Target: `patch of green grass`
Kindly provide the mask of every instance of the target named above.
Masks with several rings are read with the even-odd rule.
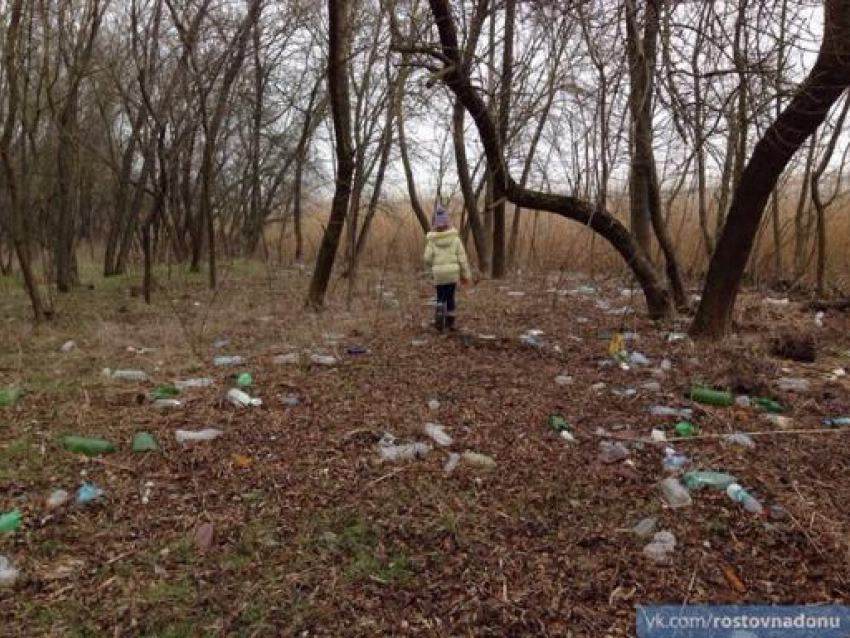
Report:
[[[29,434],[25,433],[14,439],[5,445],[0,447],[0,480],[7,480],[17,476],[19,477],[27,466],[37,466],[37,451]]]
[[[152,584],[148,586],[143,595],[144,601],[152,605],[163,604],[176,605],[189,603],[194,598],[195,592],[194,585],[185,576],[173,581],[163,581]]]

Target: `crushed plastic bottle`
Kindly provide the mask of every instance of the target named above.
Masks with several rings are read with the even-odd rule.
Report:
[[[814,322],[817,328],[823,328],[824,324],[823,320],[826,314],[822,311],[818,311],[814,317]]]
[[[335,366],[337,363],[337,359],[331,355],[311,354],[310,358],[311,362],[318,365],[329,367]]]
[[[736,407],[743,408],[748,408],[752,407],[752,401],[749,396],[744,395],[735,397],[734,403]]]
[[[450,453],[446,462],[444,466],[444,473],[448,475],[452,473],[456,469],[460,462],[461,458],[460,454],[452,452]]]
[[[427,406],[431,411],[435,411],[439,410],[440,406],[441,405],[439,401],[435,399],[431,399],[427,401]]]
[[[111,372],[108,376],[113,379],[117,380],[132,381],[144,381],[148,379],[148,375],[144,371],[138,370],[116,370]]]
[[[762,414],[762,418],[771,424],[780,428],[781,429],[788,429],[792,427],[794,423],[792,418],[772,413]],[[850,418],[847,423],[850,424]]]
[[[663,430],[656,428],[652,428],[650,435],[650,440],[657,442],[661,442],[666,441],[666,434]]]
[[[687,473],[682,477],[682,481],[688,490],[698,490],[704,487],[712,487],[721,489],[725,489],[738,480],[734,476],[726,473],[710,471],[692,471]]]
[[[566,375],[557,375],[554,380],[556,385],[563,387],[571,385],[573,382],[573,377]]]
[[[731,392],[723,390],[718,390],[699,385],[692,385],[687,396],[692,400],[701,403],[714,406],[727,407],[733,405],[734,398]]]
[[[429,422],[424,425],[423,429],[426,435],[430,437],[437,445],[444,446],[448,446],[452,444],[452,437],[445,432],[444,426],[436,423]]]
[[[242,372],[237,376],[236,383],[239,388],[247,388],[251,386],[253,382],[252,376],[250,372]]]
[[[629,354],[629,363],[636,366],[642,366],[649,365],[650,362],[648,358],[640,352],[635,351]]]
[[[232,388],[227,392],[226,399],[232,404],[238,407],[248,407],[252,406],[254,407],[262,405],[262,399],[252,397],[243,391],[236,388]]]
[[[0,532],[8,532],[16,530],[20,526],[22,517],[20,510],[14,509],[1,515],[0,516]]]
[[[575,441],[575,438],[572,427],[561,415],[550,415],[547,422],[549,427],[559,434],[563,439],[570,441]]]
[[[808,380],[803,378],[786,377],[782,377],[777,380],[777,385],[781,391],[787,392],[804,393],[810,391],[810,384]]]
[[[651,381],[642,384],[641,387],[642,390],[652,393],[656,393],[660,392],[662,388],[660,383],[656,381]]]
[[[178,399],[170,398],[165,398],[161,399],[156,399],[153,404],[155,408],[163,409],[167,409],[180,407],[184,404]]]
[[[115,451],[115,444],[105,439],[97,438],[84,437],[72,435],[62,437],[62,444],[67,450],[88,455],[93,455]]]
[[[651,516],[643,519],[634,526],[632,531],[640,538],[649,538],[654,532],[658,522],[658,518],[655,516]]]
[[[684,438],[689,438],[698,435],[698,429],[694,425],[687,421],[679,421],[675,426],[675,431],[678,436]]]
[[[207,428],[200,430],[187,430],[179,429],[175,431],[175,437],[178,443],[182,444],[190,441],[194,442],[201,441],[210,441],[222,435],[224,431],[214,428]]]
[[[654,533],[653,539],[649,544],[645,546],[643,552],[646,557],[654,562],[664,564],[671,562],[670,554],[675,550],[676,542],[675,536],[667,530]]]
[[[61,346],[60,351],[63,353],[69,353],[74,350],[76,346],[76,342],[73,340],[68,340]]]
[[[753,513],[760,514],[764,514],[764,509],[761,503],[751,495],[738,484],[736,483],[731,483],[726,490],[727,494],[732,500],[737,502],[743,506],[745,510]]]
[[[689,506],[693,503],[688,491],[676,477],[670,477],[660,481],[659,486],[663,497],[666,503],[672,508],[677,508]]]
[[[0,555],[0,588],[10,588],[15,585],[20,575],[19,571],[6,556]]]
[[[629,450],[623,444],[619,442],[601,441],[599,445],[600,451],[598,458],[601,462],[608,464],[616,463],[625,459],[629,456]]]
[[[51,492],[46,501],[46,506],[48,510],[54,510],[59,508],[66,504],[70,499],[70,495],[67,491],[60,489],[56,489]]]
[[[475,466],[486,468],[491,468],[496,466],[496,461],[491,457],[487,455],[473,451],[468,450],[462,453],[462,457],[463,461]]]
[[[756,397],[752,399],[753,404],[758,408],[765,411],[773,413],[781,413],[784,409],[781,403],[769,398]]]
[[[650,408],[650,415],[658,417],[672,417],[684,419],[692,418],[693,414],[693,410],[688,408],[674,408],[667,406],[659,405],[655,405]]]
[[[278,355],[273,358],[273,363],[276,365],[297,365],[300,360],[300,356],[298,352],[288,353],[289,354]]]
[[[188,378],[174,381],[174,387],[181,391],[192,388],[202,388],[211,386],[213,383],[213,379],[206,377],[195,377],[193,378]]]
[[[180,394],[180,390],[174,384],[161,384],[154,389],[151,393],[150,396],[152,400],[167,399],[174,398]]]
[[[676,473],[689,463],[689,459],[685,456],[677,453],[674,449],[669,447],[665,449],[665,456],[661,463],[664,470],[669,473]]]
[[[152,434],[147,431],[139,431],[134,434],[132,441],[131,448],[133,452],[157,451],[159,448]]]
[[[828,427],[841,427],[850,426],[850,417],[845,417],[837,417],[825,418],[822,420],[822,424]]]
[[[390,435],[385,435],[378,444],[379,451],[383,461],[391,461],[406,460],[424,456],[433,449],[431,445],[426,443],[417,442],[405,444],[394,444],[394,438]]]
[[[735,432],[726,435],[723,437],[725,441],[748,448],[755,448],[755,443],[749,435],[741,432]]]
[[[244,363],[244,357],[237,355],[220,355],[213,357],[212,362],[214,366],[221,367],[231,366],[238,365]]]
[[[79,506],[85,506],[97,501],[104,495],[104,492],[99,488],[90,483],[83,483],[78,489],[76,497],[76,504]]]
[[[285,406],[294,407],[300,404],[301,400],[299,396],[295,394],[282,395],[281,399]]]

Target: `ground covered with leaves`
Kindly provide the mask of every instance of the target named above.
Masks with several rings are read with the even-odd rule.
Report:
[[[824,428],[822,418],[850,414],[844,365],[850,364],[848,320],[838,312],[818,318],[799,300],[748,292],[739,304],[738,335],[720,347],[680,338],[687,321],[655,324],[644,318],[638,295],[616,280],[590,282],[578,275],[554,274],[478,284],[459,293],[461,331],[444,337],[428,329],[430,291],[426,281],[404,274],[365,273],[348,310],[344,280],[337,283],[327,310],[316,315],[301,309],[309,274],[303,270],[271,271],[245,264],[227,269],[219,292],[208,292],[201,277],[162,273],[152,307],[128,293],[132,279],[112,279],[59,298],[56,320],[37,329],[28,322],[26,300],[14,282],[3,281],[0,386],[24,389],[23,397],[0,409],[0,513],[17,508],[23,516],[20,528],[0,534],[0,551],[20,572],[15,585],[0,589],[2,636],[560,636],[634,636],[636,605],[651,603],[841,603],[850,597],[848,574],[850,428]],[[764,515],[748,513],[719,489],[693,491],[693,505],[671,510],[660,496],[665,444],[649,441],[653,427],[674,438],[676,418],[652,416],[651,406],[691,407],[699,437],[667,443],[690,460],[686,468],[728,471],[766,506]],[[693,381],[731,389],[737,394],[775,398],[785,407],[781,427],[753,407],[696,405],[684,396]],[[648,560],[633,526],[650,515],[676,536],[676,546],[664,564]],[[773,357],[773,338],[785,331],[813,336],[816,361],[803,363]],[[179,407],[158,408],[147,395],[160,384],[207,375],[214,384],[181,392]],[[101,436],[117,444],[113,453],[88,457],[63,449],[62,435]],[[413,460],[382,461],[380,440],[389,432],[397,443],[427,442],[433,449]],[[253,375],[248,393],[263,400],[262,406],[239,408],[224,399],[237,372]],[[625,351],[642,353],[649,363],[622,365],[608,353],[612,335],[621,333]],[[213,427],[224,433],[213,441],[178,444],[174,432]],[[629,457],[609,464],[600,459],[600,443],[621,439]],[[140,429],[153,433],[160,451],[133,453],[129,442]],[[451,454],[469,450],[492,459],[492,467],[463,459],[451,473],[444,468]],[[76,490],[85,481],[103,490],[103,496],[85,507],[73,503]],[[442,424],[453,443],[440,447],[423,432],[426,421]],[[149,380],[125,381],[105,376],[103,368],[143,370]],[[567,441],[546,424],[553,414],[571,424],[576,441]],[[69,491],[72,502],[50,510],[46,498],[57,488]],[[736,431],[750,432],[755,447],[736,445],[721,436]],[[244,364],[214,367],[212,358],[241,354]],[[790,392],[781,378],[803,378],[809,386]],[[311,360],[311,355],[335,357],[333,366]]]

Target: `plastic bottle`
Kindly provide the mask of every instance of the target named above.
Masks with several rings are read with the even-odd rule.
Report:
[[[81,506],[85,506],[100,499],[104,494],[101,489],[89,483],[83,483],[79,488],[77,492],[76,501],[77,505]]]
[[[21,522],[21,513],[18,509],[14,509],[1,515],[0,516],[0,532],[8,532],[13,531],[19,527]]]
[[[236,382],[240,388],[247,388],[251,386],[253,382],[252,376],[250,372],[243,372],[238,375]]]
[[[109,375],[112,379],[130,381],[143,381],[148,379],[148,374],[140,370],[115,370]]]
[[[623,460],[629,456],[629,450],[621,442],[615,442],[603,441],[599,443],[601,451],[598,458],[602,463],[611,464]]]
[[[652,535],[657,525],[658,517],[652,516],[643,519],[633,527],[633,532],[641,538],[647,538]]]
[[[431,411],[435,411],[439,410],[440,406],[440,402],[435,399],[431,399],[427,402],[427,406]]]
[[[687,490],[678,479],[674,477],[663,479],[659,484],[663,496],[668,505],[673,509],[692,505],[692,500]]]
[[[643,552],[645,556],[654,562],[661,563],[670,563],[670,554],[674,551],[676,543],[675,536],[667,530],[663,530],[654,534],[653,539],[649,544],[645,546]]]
[[[830,418],[825,418],[822,420],[822,424],[828,427],[839,427],[850,426],[850,417],[834,417]]]
[[[211,386],[213,382],[212,378],[204,377],[198,377],[196,378],[190,378],[174,381],[174,387],[181,391],[191,388],[201,388]]]
[[[731,406],[734,402],[734,398],[731,392],[722,390],[717,390],[703,386],[697,385],[691,385],[688,396],[692,400],[701,403],[709,405],[725,407]]]
[[[566,422],[562,416],[558,415],[549,415],[547,422],[548,426],[560,435],[564,440],[574,441],[575,439],[572,426]]]
[[[756,397],[752,399],[754,405],[762,410],[773,413],[779,413],[784,410],[783,405],[773,399]]]
[[[668,406],[658,405],[650,407],[650,413],[652,416],[663,417],[674,417],[686,419],[691,417],[693,415],[693,411],[688,408],[673,408]]]
[[[179,399],[169,398],[164,398],[162,399],[158,399],[154,401],[154,407],[162,409],[181,407],[182,403]]]
[[[159,449],[157,444],[151,433],[147,431],[139,431],[134,434],[131,447],[133,452],[156,451]]]
[[[390,461],[405,460],[423,456],[432,450],[432,446],[428,444],[418,442],[398,445],[394,444],[388,444],[383,441],[379,444],[379,449],[382,459],[386,461]]]
[[[447,474],[451,474],[457,467],[461,459],[460,454],[452,452],[450,453],[446,462],[444,466],[444,472]]]
[[[641,366],[648,365],[649,361],[647,357],[640,352],[634,351],[629,356],[629,361],[632,365]]]
[[[761,415],[767,422],[780,428],[781,429],[788,429],[792,427],[794,422],[792,418],[772,413]],[[847,424],[850,425],[850,419],[847,419]]]
[[[212,358],[213,365],[220,367],[238,365],[244,362],[244,357],[236,355],[231,356],[225,355],[219,355]]]
[[[222,435],[223,431],[213,428],[207,428],[200,430],[185,430],[179,429],[175,431],[175,437],[178,443],[185,443],[188,441],[207,441],[212,440]]]
[[[440,446],[447,446],[452,444],[452,438],[445,431],[443,425],[429,422],[424,424],[424,432]]]
[[[161,384],[154,389],[151,393],[151,399],[156,400],[173,398],[179,395],[180,391],[174,384]]]
[[[730,485],[737,481],[736,477],[725,473],[710,471],[692,471],[687,473],[682,477],[682,481],[686,488],[691,491],[700,489],[704,487],[712,487],[721,489],[725,489]]]
[[[246,393],[236,388],[228,390],[226,397],[230,403],[238,407],[258,406],[262,405],[262,400],[258,398],[253,398]]]
[[[741,504],[747,511],[758,514],[763,514],[764,509],[761,503],[747,492],[737,483],[732,483],[726,489],[727,495],[733,500]]]
[[[781,391],[790,392],[806,392],[811,388],[808,380],[803,378],[783,377],[777,380],[777,385]]]
[[[49,510],[55,510],[67,503],[70,499],[70,495],[66,490],[58,489],[51,492],[46,502],[46,505]]]
[[[687,421],[681,421],[676,424],[675,429],[676,434],[680,437],[692,437],[696,435],[698,431],[694,425]]]
[[[678,454],[671,448],[665,448],[665,456],[662,462],[663,469],[667,472],[676,472],[689,463],[688,457]]]
[[[723,436],[725,441],[748,448],[755,448],[755,443],[751,437],[744,433],[740,432],[735,432]]]
[[[90,455],[94,455],[115,451],[115,445],[111,442],[107,440],[99,438],[92,438],[70,435],[62,438],[62,443],[64,447],[70,451]]]
[[[740,396],[736,397],[734,402],[736,407],[743,408],[748,408],[752,407],[752,401],[749,396]]]
[[[496,466],[496,461],[488,455],[468,450],[462,453],[462,457],[463,461],[475,466],[487,468],[491,468]]]
[[[14,586],[19,576],[19,570],[15,567],[7,557],[0,555],[0,588],[8,588]]]
[[[328,366],[328,367],[336,365],[337,359],[330,355],[312,354],[310,357],[311,362],[317,365]]]

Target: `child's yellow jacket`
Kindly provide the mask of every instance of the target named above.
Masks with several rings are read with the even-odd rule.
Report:
[[[444,231],[432,231],[427,234],[424,258],[425,263],[431,268],[435,285],[455,283],[462,277],[470,279],[470,271],[467,256],[461,240],[456,229],[452,228]]]

